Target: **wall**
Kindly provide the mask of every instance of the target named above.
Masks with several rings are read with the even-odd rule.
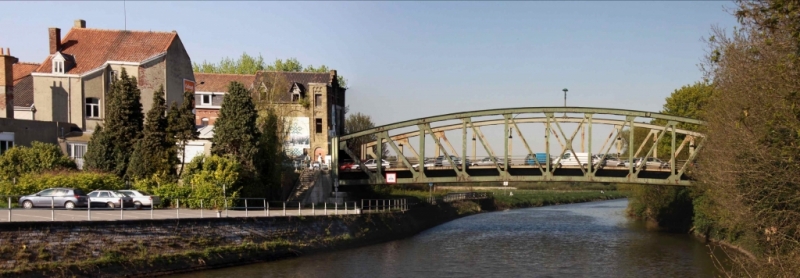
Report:
[[[164,73],[166,82],[165,88],[167,93],[167,103],[170,104],[174,101],[180,104],[183,102],[183,79],[195,80],[192,68],[191,60],[179,36],[176,35],[175,38],[167,51],[165,68],[166,72]]]
[[[81,85],[80,78],[76,77],[60,76],[34,76],[34,105],[37,111],[35,117],[37,120],[46,121],[55,121],[70,122],[70,117],[68,113],[70,109],[69,104],[69,96],[74,94],[81,95]],[[82,119],[72,119],[75,124],[82,125]],[[73,104],[73,111],[75,105]]]
[[[83,119],[81,126],[86,130],[95,130],[98,124],[102,123],[105,116],[107,100],[106,97],[106,91],[108,80],[108,75],[106,75],[107,70],[103,70],[83,78],[83,96],[73,100],[73,103],[77,102],[78,105],[73,105],[74,108],[73,117]],[[85,98],[95,98],[99,99],[100,105],[100,118],[89,118],[85,117]]]
[[[58,144],[58,137],[60,134],[60,127],[64,127],[66,133],[72,128],[72,124],[61,122],[62,123],[54,122],[37,121],[27,120],[0,118],[0,132],[14,132],[14,141],[15,146],[30,146],[33,141],[37,141],[47,143]]]
[[[335,248],[352,248],[406,237],[460,216],[451,207],[420,207],[405,213],[352,215],[345,216],[221,218],[165,220],[102,221],[96,222],[27,222],[1,223],[0,228],[0,276],[18,276],[45,277],[51,276],[112,277],[153,275],[220,267],[291,257],[315,251],[329,250]]]
[[[328,89],[327,84],[309,83],[309,92],[307,96],[311,102],[312,117],[311,118],[311,146],[309,152],[313,155],[313,159],[317,159],[317,155],[321,154],[323,158],[328,154],[328,132],[329,128],[328,97]],[[323,103],[322,107],[316,107],[315,100],[315,94],[321,94]],[[321,132],[317,130],[316,121],[317,118],[322,119],[322,127]]]

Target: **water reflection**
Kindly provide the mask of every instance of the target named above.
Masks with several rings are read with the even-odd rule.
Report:
[[[372,246],[287,260],[179,275],[174,277],[563,277],[709,277],[716,274],[706,246],[688,236],[648,232],[640,225],[625,218],[623,214],[627,200],[608,201],[517,210],[480,214],[456,220],[431,229],[411,238]]]

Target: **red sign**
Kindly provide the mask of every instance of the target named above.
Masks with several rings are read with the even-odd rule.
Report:
[[[195,92],[195,81],[184,79],[184,92],[190,92],[194,94]]]
[[[393,184],[397,182],[396,173],[388,173],[387,171],[386,176],[386,182],[390,184]]]

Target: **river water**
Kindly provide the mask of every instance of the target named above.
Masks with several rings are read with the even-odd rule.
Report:
[[[455,220],[430,229],[410,238],[354,249],[307,256],[293,259],[177,275],[172,277],[438,277],[712,277],[718,275],[711,260],[708,247],[687,235],[650,232],[639,222],[629,220],[624,216],[627,200],[616,200],[513,210],[479,214]]]

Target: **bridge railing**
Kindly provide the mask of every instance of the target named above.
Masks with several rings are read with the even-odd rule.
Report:
[[[362,213],[390,212],[397,211],[407,211],[409,207],[408,200],[406,199],[361,199],[361,209]]]

